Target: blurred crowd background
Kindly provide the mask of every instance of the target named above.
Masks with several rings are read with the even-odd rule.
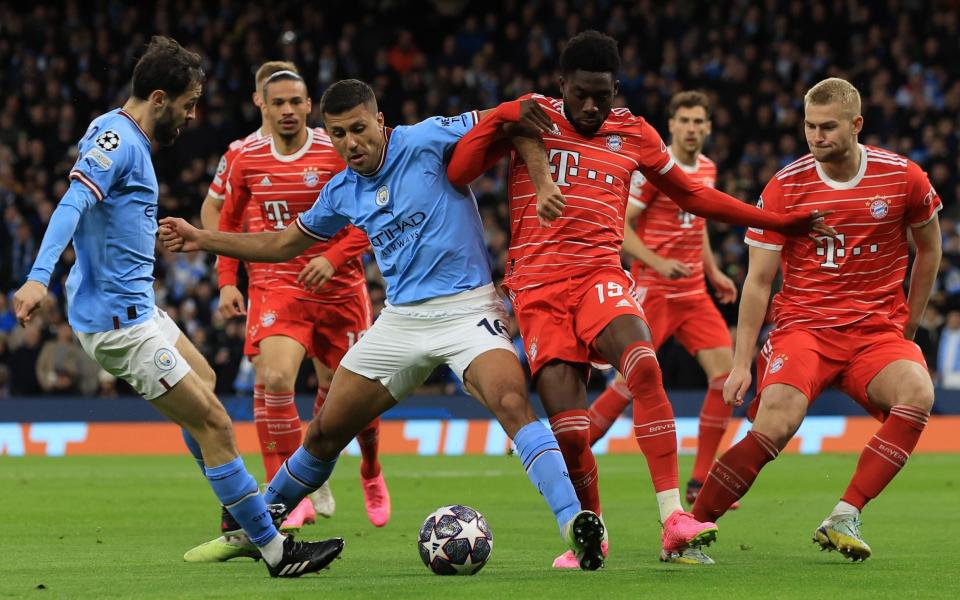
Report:
[[[504,1],[500,2],[367,0],[308,2],[161,1],[147,5],[114,1],[15,3],[3,0],[0,4],[0,293],[0,396],[47,393],[112,395],[126,390],[85,357],[65,324],[62,283],[74,257],[68,248],[50,286],[51,300],[31,327],[17,328],[10,307],[11,294],[25,279],[76,156],[76,144],[90,120],[126,100],[133,63],[151,34],[168,34],[203,57],[207,80],[197,119],[174,146],[154,156],[160,183],[160,213],[199,220],[199,207],[227,143],[256,129],[260,117],[250,100],[256,66],[269,59],[292,60],[301,68],[315,100],[335,80],[355,76],[373,84],[388,124],[411,124],[426,117],[492,106],[530,91],[557,96],[557,61],[566,40],[583,29],[596,28],[618,38],[623,59],[618,103],[647,118],[666,136],[666,108],[670,95],[683,89],[703,89],[714,101],[713,132],[705,151],[719,166],[717,188],[752,203],[776,170],[807,152],[802,132],[802,95],[811,84],[832,75],[853,81],[862,93],[865,124],[862,142],[900,152],[923,166],[943,200],[944,257],[934,297],[917,338],[940,385],[960,388],[960,227],[957,220],[960,185],[960,1],[731,1]],[[211,255],[169,255],[158,250],[156,298],[215,366],[221,393],[243,392],[249,384],[249,369],[241,366],[243,323],[223,321],[217,314],[218,289]],[[503,164],[475,184],[494,268],[501,275],[510,239]],[[724,270],[740,284],[745,274],[746,254],[740,229],[712,225],[712,246]],[[703,387],[701,373],[680,348],[668,344],[660,354],[668,387]],[[374,264],[368,274],[377,311],[383,305],[383,289]],[[429,392],[453,392],[450,378],[438,373]],[[737,306],[726,306],[723,313],[734,326]],[[299,385],[307,392],[311,382],[306,374]]]

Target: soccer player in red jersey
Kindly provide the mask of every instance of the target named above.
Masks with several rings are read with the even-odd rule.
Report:
[[[562,100],[533,95],[554,121],[555,130],[538,140],[516,140],[523,161],[513,160],[509,184],[512,236],[504,285],[509,290],[540,397],[551,422],[582,505],[600,513],[596,463],[590,447],[585,385],[591,360],[617,365],[634,397],[635,436],[647,460],[657,496],[663,530],[661,559],[672,560],[687,552],[700,554],[699,547],[716,539],[716,525],[698,522],[680,506],[675,425],[641,307],[629,293],[633,283],[619,264],[630,175],[638,169],[684,209],[706,217],[748,225],[779,228],[797,234],[813,229],[829,233],[819,213],[772,216],[690,179],[677,166],[654,128],[625,109],[612,109],[620,63],[616,40],[595,31],[588,31],[571,38],[560,57]],[[467,184],[511,146],[509,141],[489,143],[498,131],[482,122],[460,141],[448,165],[448,177],[456,184]],[[556,560],[555,567],[568,568],[577,564],[567,553]]]
[[[716,265],[704,219],[683,210],[637,172],[633,173],[627,210],[623,249],[636,258],[631,269],[639,299],[651,331],[655,351],[673,335],[700,364],[710,383],[700,413],[697,450],[693,471],[686,490],[687,502],[692,504],[713,461],[733,409],[723,401],[722,386],[732,367],[733,353],[729,329],[706,288],[705,277],[709,279],[721,303],[735,302],[737,287]],[[709,187],[715,187],[716,164],[700,152],[711,128],[709,99],[701,92],[687,91],[675,94],[669,105],[670,155],[690,178]],[[591,405],[589,410],[591,445],[602,437],[633,398],[622,377],[618,377]]]
[[[726,402],[739,405],[751,383],[750,361],[778,267],[783,269],[783,287],[773,300],[776,326],[768,342],[769,355],[758,377],[756,413],[750,433],[715,462],[692,510],[701,519],[717,519],[750,488],[761,468],[776,457],[800,426],[809,405],[825,387],[836,385],[883,423],[862,452],[851,480],[838,505],[814,532],[814,542],[854,560],[865,560],[872,552],[860,534],[860,511],[881,492],[904,465],[922,433],[934,401],[934,389],[920,348],[912,341],[932,289],[941,259],[941,239],[937,213],[943,205],[924,172],[913,162],[895,153],[857,143],[863,124],[859,92],[845,80],[830,77],[814,86],[805,95],[805,135],[811,153],[783,168],[767,185],[762,194],[763,210],[781,214],[817,207],[832,211],[837,236],[788,239],[767,230],[749,230],[745,240],[750,247],[749,268],[741,299],[734,367],[723,389]],[[916,247],[907,297],[903,292],[910,236]]]

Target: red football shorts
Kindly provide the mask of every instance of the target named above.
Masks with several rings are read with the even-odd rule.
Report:
[[[644,288],[637,288],[636,295],[642,306],[648,324],[650,328],[654,347],[658,350],[664,342],[674,336],[689,354],[693,355],[702,350],[725,347],[732,348],[732,342],[728,327],[713,301],[707,293],[668,298],[663,294]]]
[[[593,347],[593,341],[611,321],[620,316],[631,315],[645,320],[643,310],[630,292],[633,282],[624,271],[616,269],[604,269],[588,276],[564,280],[514,293],[511,298],[529,362],[531,373],[535,376],[544,365],[554,360],[585,364],[608,362]]]
[[[351,346],[356,343],[372,324],[372,307],[365,286],[358,286],[358,293],[338,303],[316,302],[277,292],[264,293],[256,330],[252,338],[253,344],[258,346],[263,339],[274,336],[284,336],[295,340],[305,348],[307,357],[315,357],[331,369],[335,369]]]
[[[882,369],[896,360],[911,360],[927,368],[925,360],[918,346],[913,342],[904,338],[902,331],[891,326],[855,324],[844,328],[827,328],[774,330],[757,359],[758,375],[757,395],[762,398],[762,390],[772,384],[785,384],[799,389],[812,403],[823,390],[832,385],[849,395],[871,415],[881,421],[885,419],[885,412],[868,401],[867,386]],[[755,400],[748,409],[748,417],[752,420],[756,415],[759,401]]]
[[[260,321],[260,309],[263,301],[264,289],[257,286],[250,286],[248,289],[248,295],[246,325],[246,332],[243,352],[245,356],[252,358],[259,354],[259,348],[252,342]]]

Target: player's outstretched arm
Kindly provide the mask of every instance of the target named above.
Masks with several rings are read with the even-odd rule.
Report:
[[[252,262],[281,262],[289,260],[310,247],[316,241],[302,233],[297,227],[289,227],[280,232],[264,232],[247,234],[202,230],[198,230],[183,219],[167,217],[160,220],[160,238],[166,249],[175,252],[204,251]]]
[[[912,340],[915,336],[933,288],[942,258],[941,233],[938,218],[934,218],[924,225],[910,229],[916,248],[916,254],[912,267],[907,301],[909,312],[908,320],[904,328],[904,338]]]
[[[546,111],[532,98],[502,103],[494,109],[481,112],[479,121],[457,144],[448,164],[447,171],[448,179],[456,186],[466,186],[476,179],[508,153],[512,147],[509,139],[505,139],[504,125],[512,123],[521,123],[526,130],[533,132],[546,132],[552,129],[553,123]]]
[[[220,218],[224,200],[216,198],[209,194],[204,199],[201,208],[201,222],[204,228],[210,230],[217,230],[219,227]]]
[[[654,170],[644,171],[644,175],[659,189],[677,203],[683,210],[710,220],[715,220],[736,225],[765,229],[771,229],[791,236],[806,235],[812,232],[833,237],[837,235],[836,231],[824,222],[824,217],[831,213],[817,210],[806,213],[779,214],[762,211],[724,193],[694,181],[687,177],[680,168],[675,167],[662,174]]]
[[[780,265],[780,252],[756,247],[750,247],[748,272],[743,288],[738,317],[734,364],[723,390],[724,401],[728,404],[740,406],[751,383],[751,364],[753,360],[756,342],[766,314],[771,292],[771,287]]]

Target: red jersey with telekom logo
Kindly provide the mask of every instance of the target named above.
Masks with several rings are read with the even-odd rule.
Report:
[[[514,155],[510,168],[509,187],[512,236],[504,285],[514,291],[589,274],[601,268],[621,268],[620,250],[623,238],[624,217],[631,175],[636,170],[666,173],[674,164],[659,134],[641,117],[632,115],[628,109],[615,107],[597,133],[588,139],[577,132],[564,116],[563,101],[534,94],[523,97],[532,97],[548,111],[556,126],[554,132],[542,134],[553,177],[567,202],[562,215],[548,227],[541,227],[536,212],[536,194],[525,165]]]
[[[223,202],[226,194],[227,178],[234,160],[240,153],[243,146],[264,139],[260,128],[245,137],[235,140],[229,144],[227,151],[221,156],[215,175],[208,189],[207,195]],[[218,272],[223,272],[223,276],[219,277],[221,286],[227,284],[234,285],[237,278],[236,274],[239,263],[236,259],[225,257],[218,257]],[[243,224],[235,230],[253,232],[262,231],[260,214],[252,203],[248,208]],[[259,263],[246,263],[246,268],[249,286],[263,285],[263,271],[259,267]]]
[[[276,150],[271,136],[244,146],[234,160],[228,178],[226,197],[221,215],[221,230],[238,227],[249,204],[255,210],[259,219],[259,231],[281,231],[294,222],[299,215],[313,205],[321,189],[334,175],[346,166],[336,153],[326,132],[320,128],[315,128],[302,148],[291,155],[282,155]],[[356,294],[358,288],[366,285],[361,261],[357,256],[339,267],[331,280],[316,294],[305,289],[295,279],[311,259],[324,253],[347,235],[357,235],[353,227],[347,227],[329,241],[316,243],[298,257],[284,263],[264,263],[258,266],[263,272],[262,286],[274,291],[280,290],[304,299],[318,301],[332,301]]]
[[[763,210],[780,212],[820,210],[835,212],[826,221],[838,231],[837,239],[821,236],[815,240],[804,237],[787,238],[776,232],[749,229],[745,241],[751,246],[781,252],[783,286],[773,302],[775,320],[779,329],[791,327],[819,328],[844,326],[872,317],[882,319],[902,328],[908,313],[903,283],[908,266],[907,227],[920,227],[930,222],[942,207],[940,199],[922,169],[907,158],[878,148],[860,145],[860,170],[851,181],[839,182],[830,180],[810,154],[784,168],[772,178],[762,193],[761,202]]]
[[[691,276],[670,280],[639,260],[634,261],[631,271],[637,286],[671,298],[706,293],[703,266],[703,244],[706,220],[681,209],[677,204],[646,180],[642,173],[638,171],[633,173],[630,190],[629,203],[642,209],[636,225],[636,232],[646,246],[661,257],[682,261],[691,271]],[[678,161],[677,165],[693,180],[709,187],[715,187],[716,164],[700,153],[694,166],[684,165]]]

